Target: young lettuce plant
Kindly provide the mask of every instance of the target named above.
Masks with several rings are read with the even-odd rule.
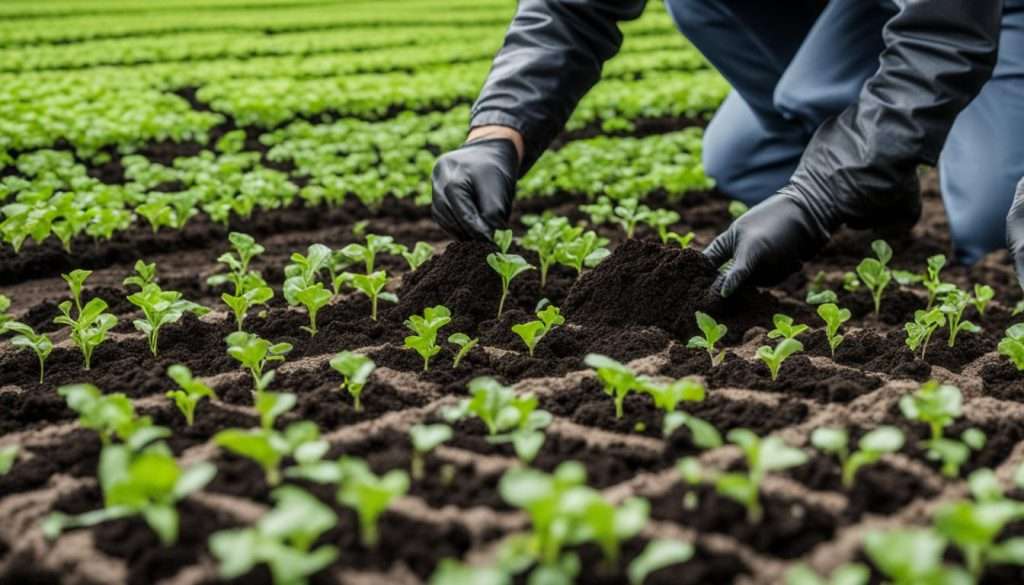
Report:
[[[749,206],[742,202],[737,200],[732,200],[728,205],[728,212],[732,218],[734,220],[738,219],[749,211]]]
[[[892,273],[887,266],[892,257],[892,250],[885,241],[875,239],[871,246],[877,257],[862,260],[855,270],[860,280],[869,290],[873,299],[876,316],[880,314],[880,306],[883,294],[892,279]]]
[[[942,385],[933,380],[924,384],[912,394],[903,396],[899,403],[900,410],[907,419],[928,424],[930,431],[930,438],[921,444],[927,448],[927,458],[942,462],[942,472],[949,477],[958,477],[960,467],[966,462],[972,449],[977,450],[983,447],[986,439],[980,430],[970,427],[961,434],[960,440],[944,437],[944,430],[962,415],[962,393],[956,386]]]
[[[626,398],[630,392],[638,391],[644,388],[643,382],[631,368],[609,357],[598,354],[588,354],[584,360],[585,364],[595,370],[598,378],[604,386],[605,393],[614,398],[616,418],[621,419],[623,415],[623,406]]]
[[[448,337],[448,342],[459,348],[453,360],[453,369],[457,369],[464,358],[479,342],[479,338],[471,338],[462,332],[453,334]]]
[[[104,394],[96,387],[90,384],[75,384],[58,388],[58,394],[64,397],[69,408],[78,414],[78,424],[83,428],[96,431],[103,445],[109,445],[116,439],[127,443],[137,436],[143,439],[151,437],[160,438],[169,434],[168,430],[153,425],[150,417],[138,417],[133,402],[123,393]]]
[[[173,364],[167,370],[167,375],[178,385],[178,389],[167,391],[166,396],[173,401],[186,420],[187,426],[191,427],[194,423],[195,411],[199,402],[205,398],[216,400],[217,396],[214,390],[200,380],[193,377],[192,372],[185,366],[181,364]]]
[[[502,251],[498,253],[489,254],[486,259],[489,266],[500,276],[502,284],[502,292],[498,306],[497,319],[501,317],[511,281],[519,275],[534,268],[521,256],[505,253],[509,245],[502,246],[501,242],[511,242],[511,232],[506,230],[498,230],[495,234],[495,239]]]
[[[158,343],[159,331],[163,326],[175,323],[188,311],[199,317],[208,313],[209,309],[193,302],[184,300],[181,293],[176,291],[163,291],[157,283],[149,283],[144,286],[142,290],[126,297],[128,301],[142,310],[144,318],[134,320],[133,324],[136,329],[146,335],[150,351],[155,357],[158,353]]]
[[[135,261],[134,268],[135,273],[127,277],[123,280],[124,287],[134,286],[141,290],[145,289],[147,285],[154,284],[156,277],[156,263],[145,263],[142,259]]]
[[[610,255],[610,251],[605,247],[609,243],[609,239],[601,238],[595,231],[588,231],[571,241],[559,243],[556,252],[557,262],[576,271],[578,279],[585,267],[593,268]]]
[[[425,242],[417,242],[411,251],[403,246],[397,248],[400,252],[401,256],[405,259],[409,266],[411,271],[415,271],[434,256],[434,248]]]
[[[630,585],[642,585],[650,574],[673,565],[685,563],[694,557],[695,551],[693,545],[683,541],[671,539],[656,539],[648,542],[643,551],[631,562],[626,571]]]
[[[423,479],[425,467],[425,457],[436,447],[452,438],[453,434],[451,427],[445,424],[418,424],[410,427],[409,434],[413,449],[411,464],[411,479],[418,481]]]
[[[249,311],[257,305],[264,305],[273,298],[274,294],[273,290],[258,273],[247,273],[239,279],[236,294],[222,293],[221,300],[227,305],[234,315],[238,331],[242,331],[243,323]]]
[[[643,382],[643,390],[652,396],[656,407],[662,410],[665,414],[663,421],[663,436],[667,437],[673,434],[678,428],[685,426],[690,431],[693,443],[697,446],[705,449],[719,447],[722,443],[721,436],[713,425],[687,413],[675,410],[681,402],[703,402],[706,392],[704,386],[698,382],[684,378],[665,385],[660,385],[649,381]]]
[[[523,248],[538,253],[540,274],[540,283],[542,290],[546,285],[548,273],[551,265],[557,262],[559,246],[577,239],[582,232],[582,229],[569,226],[567,219],[563,217],[551,217],[539,218],[535,216],[529,222],[529,229],[521,241]],[[523,223],[527,223],[525,217]]]
[[[708,352],[713,366],[721,364],[725,357],[725,349],[720,351],[716,349],[716,344],[724,337],[728,330],[724,324],[719,324],[710,316],[703,312],[697,311],[695,315],[698,326],[704,336],[692,336],[686,346],[692,349],[702,349]]]
[[[340,487],[337,496],[339,502],[355,510],[359,519],[361,544],[368,549],[375,548],[379,542],[378,519],[394,500],[408,492],[410,482],[408,474],[403,470],[392,470],[381,476],[374,474],[366,462],[358,458],[343,456],[338,462],[341,478]]]
[[[748,469],[746,474],[735,472],[723,474],[717,478],[715,487],[719,493],[740,503],[747,509],[749,523],[755,524],[760,522],[763,514],[759,494],[761,484],[768,472],[782,470],[803,465],[809,458],[804,451],[788,446],[780,437],[770,436],[762,439],[748,429],[738,428],[728,432],[727,439],[732,443],[740,447],[744,454]]]
[[[782,364],[786,359],[794,354],[803,350],[804,346],[800,341],[790,338],[784,338],[777,344],[775,348],[765,345],[758,348],[756,355],[759,359],[763,361],[769,369],[772,381],[776,381]]]
[[[872,532],[867,534],[864,540],[864,548],[868,557],[881,573],[889,579],[885,582],[893,585],[970,585],[974,581],[959,568],[952,568],[943,565],[943,558],[947,545],[947,540],[930,529],[908,529],[885,532]]]
[[[209,537],[209,549],[219,561],[219,576],[224,579],[234,579],[245,575],[261,564],[269,568],[274,585],[304,585],[310,577],[329,566],[338,556],[338,549],[332,545],[313,546],[319,537],[337,524],[337,518],[333,510],[305,491],[295,486],[283,486],[270,493],[276,505],[253,526],[220,531]]]
[[[660,239],[663,244],[669,244],[669,228],[680,220],[680,215],[675,211],[663,209],[655,209],[650,211],[644,219],[644,223],[657,230]]]
[[[981,332],[981,328],[976,325],[971,321],[963,319],[963,313],[967,307],[971,302],[971,296],[962,290],[957,289],[947,294],[939,310],[945,315],[946,319],[947,328],[949,332],[948,343],[948,347],[954,347],[956,338],[960,332],[975,333]]]
[[[366,245],[353,243],[342,248],[341,253],[350,259],[354,262],[363,262],[365,267],[365,274],[369,275],[373,273],[375,267],[377,254],[388,253],[392,254],[401,253],[401,249],[394,243],[394,239],[390,236],[383,236],[372,234],[366,234]]]
[[[774,327],[767,335],[769,339],[775,339],[779,338],[786,339],[794,339],[799,335],[807,331],[809,326],[802,324],[794,324],[793,318],[783,314],[775,314],[773,317],[773,323]]]
[[[62,278],[69,284],[73,301],[64,301],[58,306],[62,314],[54,319],[55,323],[68,326],[71,331],[71,340],[81,350],[84,360],[84,369],[89,370],[91,366],[91,357],[96,348],[106,340],[107,333],[117,324],[117,317],[107,312],[108,304],[100,298],[93,298],[83,307],[81,300],[81,293],[84,282],[92,271],[76,270],[68,274],[62,274]],[[73,308],[76,314],[72,316]]]
[[[974,293],[971,301],[978,313],[980,317],[984,317],[986,311],[989,304],[994,299],[995,291],[991,286],[974,284]]]
[[[233,332],[225,340],[228,346],[227,353],[251,373],[254,380],[254,387],[257,391],[267,386],[269,382],[265,377],[264,369],[266,365],[273,362],[284,361],[285,357],[292,349],[292,345],[284,342],[274,344],[256,335],[245,332]]]
[[[812,433],[811,442],[814,447],[823,452],[835,455],[839,460],[842,471],[842,482],[845,488],[852,489],[858,471],[864,466],[877,462],[884,455],[898,451],[904,446],[904,435],[897,427],[881,426],[865,434],[858,443],[858,450],[851,454],[849,450],[849,436],[845,429],[829,427],[819,427]]]
[[[50,338],[45,334],[37,334],[29,325],[16,321],[7,321],[4,326],[4,331],[15,334],[10,341],[13,346],[31,349],[36,354],[39,364],[39,383],[42,384],[44,380],[45,366],[45,362],[52,351],[54,346]]]
[[[293,422],[282,433],[272,428],[279,416],[294,406],[296,397],[291,394],[276,394],[265,392],[256,406],[261,414],[261,427],[252,429],[226,429],[217,433],[214,437],[215,444],[237,455],[250,459],[259,465],[263,471],[268,485],[276,487],[282,480],[281,464],[287,456],[293,457],[299,467],[318,462],[330,447],[321,437],[315,423],[308,421]]]
[[[511,328],[514,333],[520,337],[529,350],[529,354],[532,358],[536,346],[540,341],[544,337],[556,326],[564,323],[565,319],[558,308],[552,305],[548,305],[536,313],[537,320],[515,325]]]
[[[283,287],[283,292],[286,300],[290,306],[302,305],[306,308],[310,321],[309,327],[302,327],[313,336],[317,333],[316,320],[317,313],[330,302],[332,295],[319,280],[321,271],[325,269],[331,260],[332,253],[330,249],[322,244],[309,245],[306,256],[296,252],[291,255],[291,263],[285,269],[286,278]]]
[[[139,449],[130,445],[116,444],[107,445],[102,449],[98,468],[99,482],[104,494],[104,508],[76,516],[69,516],[59,512],[53,513],[44,520],[42,530],[47,538],[54,539],[64,530],[95,525],[112,520],[140,516],[166,546],[178,541],[179,521],[176,504],[191,494],[203,488],[216,475],[216,467],[209,463],[198,463],[186,469],[181,468],[166,444],[158,442]]]
[[[916,310],[914,316],[914,321],[906,323],[904,326],[907,336],[905,342],[909,349],[913,352],[920,348],[920,357],[923,361],[925,357],[928,344],[933,333],[945,323],[945,318],[939,307],[935,307],[928,310]]]
[[[851,318],[851,312],[847,309],[842,309],[833,303],[826,303],[818,306],[817,313],[826,324],[825,332],[833,359],[835,358],[835,352],[838,347],[844,340],[844,336],[837,333],[841,326]]]
[[[368,297],[371,301],[371,319],[376,322],[377,318],[379,301],[382,300],[393,303],[398,303],[398,298],[394,293],[386,292],[383,290],[386,285],[388,280],[386,272],[382,271],[378,271],[367,275],[344,273],[348,275],[350,285],[354,288]]]
[[[937,298],[948,294],[956,289],[955,285],[941,281],[940,274],[942,269],[946,263],[946,257],[940,254],[928,257],[926,273],[921,281],[928,293],[928,304],[925,310],[930,310],[933,306]]]
[[[1024,371],[1024,323],[1019,323],[1007,328],[1005,336],[998,344],[998,349],[999,353],[1007,357],[1014,365],[1018,371]]]
[[[468,416],[475,416],[483,422],[488,432],[488,442],[495,444],[511,443],[519,459],[528,463],[532,461],[543,445],[544,437],[542,430],[551,423],[552,417],[549,412],[538,409],[539,400],[531,393],[519,395],[511,388],[490,377],[480,377],[472,380],[469,384],[471,398],[465,399],[455,406],[444,411],[444,418],[451,423]]]
[[[346,390],[353,397],[354,403],[353,409],[357,412],[362,412],[361,394],[370,377],[376,368],[376,364],[368,357],[353,352],[343,351],[332,358],[329,363],[333,369],[343,376],[344,380],[340,386],[341,390]]]
[[[429,362],[431,358],[441,351],[441,347],[437,344],[437,336],[440,329],[451,322],[451,313],[449,309],[442,305],[424,308],[424,316],[412,315],[404,323],[406,327],[413,331],[415,335],[407,336],[404,341],[405,347],[416,351],[424,361],[423,372],[429,371]]]
[[[207,284],[211,286],[217,286],[227,283],[234,284],[235,295],[241,295],[243,288],[243,282],[246,276],[252,273],[248,270],[251,260],[264,252],[265,248],[256,242],[254,238],[246,234],[238,232],[231,232],[228,237],[230,243],[235,252],[226,252],[216,260],[229,268],[228,274],[220,274],[212,276],[207,279]]]
[[[805,300],[808,304],[815,305],[820,305],[830,303],[834,304],[838,302],[838,298],[835,292],[828,289],[825,283],[826,275],[823,271],[819,271],[808,286]]]

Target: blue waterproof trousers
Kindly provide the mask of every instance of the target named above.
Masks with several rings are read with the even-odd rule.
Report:
[[[678,27],[735,88],[712,119],[704,137],[704,170],[725,194],[753,206],[786,185],[812,135],[824,120],[841,112],[856,100],[865,81],[876,72],[883,47],[882,26],[899,10],[892,0],[830,0],[822,12],[820,0],[666,0],[666,5]],[[1005,246],[1005,219],[1018,181],[1024,176],[1024,0],[1006,0],[998,61],[993,76],[973,102],[957,118],[939,159],[941,184],[957,261],[971,264],[990,251]]]

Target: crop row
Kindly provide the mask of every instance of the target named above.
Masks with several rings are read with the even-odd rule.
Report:
[[[144,13],[170,11],[213,9],[250,8],[279,5],[281,0],[169,0],[158,5],[142,0],[119,0],[112,2],[105,0],[71,1],[59,0],[42,4],[28,0],[9,0],[0,6],[0,15],[9,18],[65,17],[83,15]],[[307,4],[320,4],[323,0],[292,0],[289,5],[296,6]],[[361,0],[352,0],[352,4]]]

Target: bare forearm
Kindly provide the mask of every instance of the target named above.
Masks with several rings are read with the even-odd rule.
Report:
[[[500,138],[509,139],[515,145],[519,161],[521,164],[524,154],[524,138],[521,133],[509,127],[496,125],[485,125],[471,129],[466,139],[466,143],[472,142],[476,140]]]

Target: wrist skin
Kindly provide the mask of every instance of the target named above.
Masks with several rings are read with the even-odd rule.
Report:
[[[522,163],[525,148],[523,136],[517,131],[509,127],[494,125],[486,125],[472,128],[467,137],[465,143],[470,143],[477,140],[488,139],[509,139],[515,146],[518,157],[518,163]]]

